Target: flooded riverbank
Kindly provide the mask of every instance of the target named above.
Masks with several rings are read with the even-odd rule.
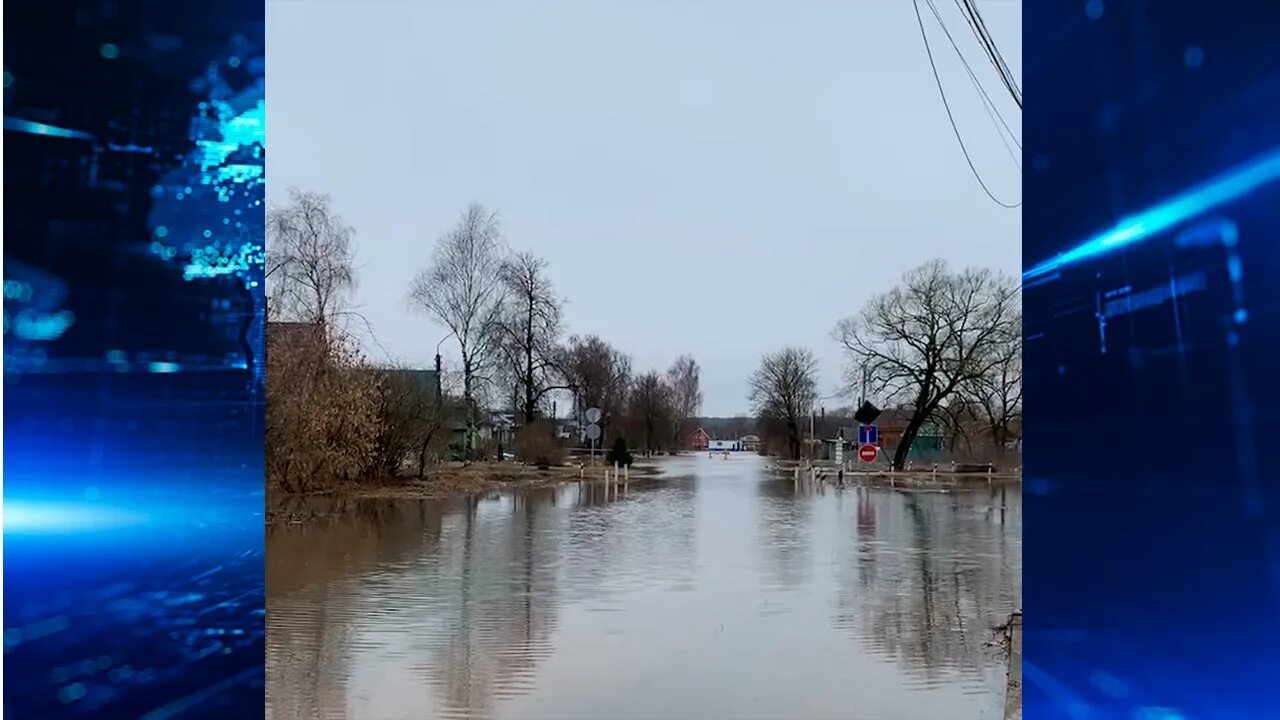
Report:
[[[542,469],[509,462],[473,462],[469,463],[448,463],[423,478],[386,478],[381,481],[352,483],[332,488],[328,492],[277,496],[269,505],[266,517],[268,524],[298,524],[346,514],[349,508],[382,505],[360,501],[440,500],[457,497],[503,493],[513,494],[524,493],[583,480],[603,480],[607,472],[615,472],[599,462],[593,466],[567,465]],[[637,484],[664,475],[662,464],[649,462],[626,469],[625,476],[629,482]]]
[[[268,528],[268,689],[270,718],[654,718],[1002,718],[1006,664],[990,632],[1021,605],[1021,499],[1018,490],[910,494],[875,488],[807,489],[771,477],[765,459],[742,454],[728,460],[693,457],[664,461],[667,476],[614,494],[599,485],[573,484],[477,499],[352,501],[317,523]]]

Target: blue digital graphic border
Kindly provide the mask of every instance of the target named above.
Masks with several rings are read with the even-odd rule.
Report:
[[[1280,428],[1273,359],[1280,350],[1280,297],[1272,285],[1280,260],[1275,234],[1280,227],[1280,45],[1280,6],[1259,0],[1220,2],[1091,1],[1026,5],[1024,276],[1025,340],[1025,563],[1024,716],[1030,718],[1159,718],[1163,720],[1280,717],[1280,696],[1273,688],[1280,657],[1280,465],[1268,442]]]
[[[143,0],[100,2],[18,0],[4,5],[4,426],[4,712],[6,717],[251,718],[264,716],[263,435],[263,262],[265,139],[264,7],[261,2],[177,3]]]

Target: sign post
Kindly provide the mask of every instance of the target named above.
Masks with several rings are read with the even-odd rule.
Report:
[[[596,444],[601,435],[601,428],[594,423],[587,426],[586,431],[586,435],[590,443],[590,449],[591,465],[594,466],[594,459]]]
[[[844,460],[844,440],[843,429],[840,429],[837,435],[835,446],[835,460],[839,468],[843,470]]]
[[[878,427],[873,424],[864,424],[859,426],[858,430],[859,434],[859,445],[878,445]]]
[[[590,453],[591,465],[594,466],[594,459],[597,442],[603,432],[598,424],[603,414],[599,408],[593,407],[586,410],[585,417],[589,424],[586,429],[586,435],[590,442]]]
[[[879,449],[876,445],[864,444],[859,447],[858,454],[860,462],[865,463],[870,463],[875,461],[878,456]]]

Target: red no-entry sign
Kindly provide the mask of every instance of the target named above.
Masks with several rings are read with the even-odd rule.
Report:
[[[859,447],[858,454],[859,460],[864,463],[874,462],[878,455],[878,447],[870,444],[864,444]]]

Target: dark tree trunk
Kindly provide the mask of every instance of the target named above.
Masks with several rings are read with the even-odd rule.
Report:
[[[892,470],[899,471],[904,469],[912,446],[928,415],[917,412],[912,418],[905,429],[901,440],[895,450],[892,462]]]
[[[999,423],[993,425],[991,430],[996,459],[998,463],[1002,463],[1005,457],[1008,438],[1008,431],[1006,427]]]
[[[536,419],[535,402],[533,332],[534,299],[531,295],[528,299],[528,315],[526,321],[526,336],[525,340],[526,362],[524,383],[525,387],[525,399],[524,418],[526,427]]]
[[[471,362],[464,360],[464,401],[466,417],[463,445],[463,455],[464,461],[472,461],[473,444],[472,440],[475,416],[475,410],[473,396],[473,383]]]

